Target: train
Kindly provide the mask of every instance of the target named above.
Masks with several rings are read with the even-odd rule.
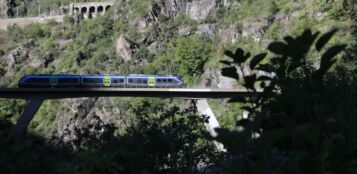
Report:
[[[54,75],[26,75],[21,78],[18,83],[18,88],[80,88],[103,87],[126,88],[183,88],[185,85],[183,79],[178,75],[149,75],[141,74],[119,75],[86,75],[64,74],[56,74]]]

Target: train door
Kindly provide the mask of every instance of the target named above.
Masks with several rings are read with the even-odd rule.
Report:
[[[58,82],[58,78],[56,77],[51,76],[49,80],[50,86],[53,87],[57,86]]]
[[[153,87],[151,88],[155,87],[155,78],[151,76],[152,77],[147,78],[149,79],[149,87]]]
[[[103,81],[104,88],[105,87],[110,87],[111,83],[111,78],[108,76],[104,76]]]

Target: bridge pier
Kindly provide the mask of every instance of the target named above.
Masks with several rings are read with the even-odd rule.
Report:
[[[201,99],[203,100],[196,100],[195,104],[198,112],[199,112],[200,115],[204,116],[208,116],[208,123],[204,123],[205,126],[211,136],[216,137],[217,135],[217,131],[216,133],[215,128],[219,128],[220,126],[215,116],[206,99]],[[215,141],[214,142],[214,143],[216,147],[217,150],[221,152],[227,152],[222,143]]]
[[[18,120],[11,133],[11,138],[16,138],[14,139],[21,137],[25,131],[28,125],[33,118],[36,113],[42,104],[44,100],[30,100],[22,113],[22,114]]]

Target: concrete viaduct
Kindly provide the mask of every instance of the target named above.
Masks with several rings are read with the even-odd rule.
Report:
[[[218,122],[208,103],[205,99],[209,98],[214,99],[225,98],[229,98],[237,96],[247,96],[253,93],[245,90],[231,89],[205,89],[183,88],[110,88],[0,88],[0,98],[15,99],[25,99],[29,101],[12,131],[12,137],[17,137],[21,136],[45,99],[51,99],[75,98],[88,97],[147,97],[170,98],[178,98],[189,99],[195,101],[195,105],[199,114],[209,116],[209,121],[205,125],[210,134],[215,137],[217,134],[214,129],[220,127]],[[214,142],[218,151],[227,151],[220,142]]]
[[[78,15],[84,18],[84,19],[88,19],[97,17],[99,15],[103,15],[110,7],[114,5],[115,2],[113,1],[109,1],[105,2],[97,2],[79,3],[71,3],[69,7],[69,14],[72,15]]]

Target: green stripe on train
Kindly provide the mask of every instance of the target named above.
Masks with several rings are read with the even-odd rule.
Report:
[[[108,76],[104,76],[103,81],[103,85],[106,87],[110,87],[111,83],[111,78]]]
[[[149,87],[155,87],[155,77],[151,76],[147,79],[149,79]]]

